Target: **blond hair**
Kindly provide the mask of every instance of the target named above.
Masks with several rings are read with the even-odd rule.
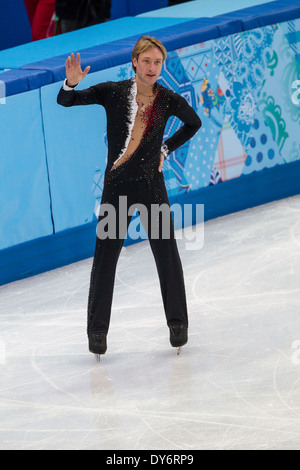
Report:
[[[161,42],[157,38],[148,36],[142,36],[137,42],[132,52],[132,61],[134,59],[138,60],[140,54],[149,50],[155,47],[159,48],[163,56],[163,62],[166,60],[167,56],[167,51],[166,49]],[[132,65],[134,72],[136,72],[136,67],[135,67],[132,62]]]

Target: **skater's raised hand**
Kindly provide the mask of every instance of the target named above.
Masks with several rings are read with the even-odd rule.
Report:
[[[90,70],[91,67],[89,66],[83,71],[82,72],[81,65],[81,60],[80,53],[77,53],[77,61],[76,63],[75,55],[73,52],[68,58],[65,63],[66,68],[67,84],[69,86],[75,86],[85,78]]]

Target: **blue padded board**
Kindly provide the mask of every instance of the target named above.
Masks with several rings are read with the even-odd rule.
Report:
[[[279,23],[291,20],[300,17],[300,0],[277,0],[277,1],[266,4],[261,7],[256,6],[248,8],[244,10],[233,11],[233,12],[217,16],[216,19],[227,19],[231,18],[234,19],[240,18],[242,25],[244,31],[265,26],[267,25]]]
[[[174,24],[158,29],[152,29],[161,24],[161,18],[125,18],[90,28],[40,42],[37,55],[32,54],[32,44],[15,49],[16,54],[12,54],[10,50],[0,54],[0,68],[9,68],[9,64],[19,66],[26,61],[27,65],[23,65],[23,69],[30,70],[28,77],[11,74],[7,75],[1,74],[1,78],[5,83],[8,79],[7,95],[20,93],[26,89],[34,89],[49,83],[62,80],[65,76],[65,61],[68,54],[72,51],[81,51],[83,66],[91,65],[93,72],[130,62],[132,49],[140,34],[149,34],[157,36],[166,46],[169,51],[215,38],[232,34],[248,29],[295,18],[300,16],[300,0],[289,0],[288,6],[284,0],[269,3],[241,10],[213,18],[199,18],[189,21],[180,20],[176,19]],[[36,57],[44,57],[51,54],[50,58],[36,61]],[[34,63],[28,63],[25,58],[35,57]],[[48,72],[34,75],[33,70]],[[102,30],[102,42],[99,43],[99,34]],[[94,44],[98,42],[97,46],[87,47],[88,44]],[[120,29],[122,30],[121,39],[111,40],[115,38],[120,38]],[[66,51],[61,55],[57,55],[58,51]],[[134,31],[135,36],[127,36]],[[166,17],[163,22],[171,20]]]
[[[18,94],[32,90],[37,89],[48,84],[52,83],[52,76],[51,72],[42,70],[24,70],[15,70],[5,71],[1,72],[0,76],[0,80],[5,83],[6,89],[6,96],[10,96]]]
[[[196,0],[166,8],[158,8],[157,10],[151,11],[138,15],[138,17],[159,18],[189,18],[208,17],[212,17],[244,8],[250,7],[255,5],[259,5],[275,1],[273,0],[229,0],[231,1],[219,0],[208,1],[200,0]]]
[[[237,33],[241,31],[241,22],[237,19],[228,18],[223,19],[205,18],[198,18],[198,19],[156,30],[149,29],[144,31],[144,34],[154,35],[161,40],[169,51],[173,50],[229,34]],[[80,51],[82,58],[82,67],[89,65],[91,66],[91,73],[132,61],[131,60],[131,52],[137,40],[140,36],[136,35],[130,37],[104,44]],[[39,69],[51,71],[53,75],[53,82],[59,81],[65,79],[65,65],[66,55],[26,65],[23,69]]]
[[[127,17],[105,23],[43,40],[32,42],[0,52],[0,69],[15,69],[20,68],[29,63],[41,61],[53,57],[71,53],[74,49],[79,50],[85,49],[131,36],[137,34],[143,34],[145,30],[153,30],[185,22],[186,18],[182,19],[178,18],[170,18],[160,19]]]

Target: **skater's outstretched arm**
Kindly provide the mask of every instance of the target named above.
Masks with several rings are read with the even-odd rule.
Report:
[[[65,62],[66,70],[66,79],[63,86],[60,91],[57,98],[57,104],[67,107],[82,105],[88,105],[93,104],[104,105],[106,96],[111,84],[108,82],[99,84],[91,87],[85,90],[77,91],[74,88],[86,77],[89,72],[91,67],[87,66],[83,72],[82,70],[80,53],[77,54],[77,61],[73,52]]]

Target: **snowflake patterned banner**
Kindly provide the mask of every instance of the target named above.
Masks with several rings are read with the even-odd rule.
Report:
[[[172,154],[168,176],[173,182],[169,190],[172,195],[184,190],[195,190],[278,165],[288,163],[300,159],[299,137],[300,105],[292,102],[292,85],[300,76],[299,51],[300,19],[240,33],[184,48],[170,53],[162,71],[161,83],[185,97],[197,112],[203,123],[202,128],[187,145]],[[179,127],[180,123],[175,118],[166,126],[166,138]]]

